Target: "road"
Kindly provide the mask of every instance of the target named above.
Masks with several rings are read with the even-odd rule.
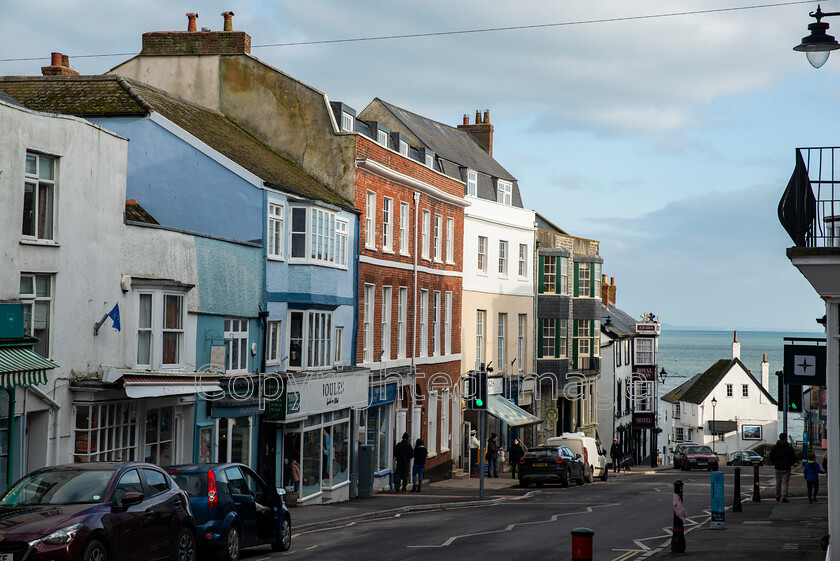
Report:
[[[304,560],[459,560],[571,559],[571,529],[586,526],[594,531],[594,559],[626,561],[669,541],[673,518],[673,482],[680,478],[684,483],[684,502],[689,518],[686,528],[707,519],[710,502],[710,481],[708,471],[681,472],[677,470],[661,470],[623,476],[576,487],[547,486],[533,490],[525,499],[507,501],[498,505],[412,513],[361,521],[339,527],[294,534],[290,552],[272,553],[267,547],[243,551],[241,559],[251,561],[261,561],[290,558]],[[742,492],[752,491],[752,469],[742,470]],[[732,468],[723,468],[728,494],[732,489]],[[762,468],[762,481],[769,481],[772,468]]]

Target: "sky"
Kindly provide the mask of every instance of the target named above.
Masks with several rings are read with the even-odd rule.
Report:
[[[840,88],[840,53],[816,71],[793,47],[804,37],[818,3],[744,0],[518,0],[426,0],[418,3],[387,0],[192,0],[29,0],[25,2],[0,1],[0,75],[39,75],[54,50],[70,56],[70,66],[82,74],[102,74],[140,51],[143,32],[187,30],[186,12],[198,12],[198,27],[222,30],[222,12],[234,11],[233,27],[251,35],[252,55],[361,112],[375,97],[451,126],[486,109],[495,128],[493,157],[518,180],[523,202],[574,236],[599,240],[604,274],[616,278],[618,306],[634,317],[652,311],[667,325],[727,330],[814,331],[826,309],[814,290],[787,258],[784,250],[793,244],[779,223],[776,208],[795,164],[795,147],[839,146]],[[435,34],[422,37],[333,42],[347,39]],[[821,1],[823,11],[840,11],[840,0]],[[840,34],[840,19],[825,18],[835,36]]]

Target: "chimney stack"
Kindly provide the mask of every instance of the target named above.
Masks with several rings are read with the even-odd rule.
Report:
[[[188,27],[187,32],[197,32],[196,25],[196,20],[199,14],[197,13],[185,13],[188,18]]]
[[[477,109],[474,124],[469,124],[468,117],[465,115],[463,124],[457,126],[458,130],[462,130],[471,134],[476,141],[492,156],[493,148],[493,137],[494,127],[490,123],[489,110],[484,110],[484,115],[482,120],[481,110]]]
[[[50,65],[41,68],[43,76],[75,76],[80,74],[77,71],[73,70],[69,67],[69,56],[54,51],[51,55],[51,60]]]
[[[734,331],[734,339],[732,345],[732,359],[740,359],[740,343],[738,342],[737,331]]]
[[[763,359],[761,363],[761,385],[765,390],[769,391],[769,364],[767,361],[766,353],[763,354]]]
[[[223,31],[233,31],[232,22],[232,18],[235,14],[231,11],[228,11],[221,14],[224,18],[224,26]]]
[[[466,114],[464,114],[463,119],[463,125],[469,125],[469,116]]]

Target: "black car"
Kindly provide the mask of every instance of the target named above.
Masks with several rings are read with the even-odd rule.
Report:
[[[539,487],[546,483],[559,483],[567,488],[573,479],[577,485],[583,485],[585,481],[584,463],[580,460],[580,454],[576,455],[567,446],[540,446],[529,449],[519,463],[519,483],[521,487],[526,487],[533,482]]]
[[[762,456],[752,450],[741,450],[733,453],[730,457],[730,459],[727,463],[734,466],[761,466],[764,462]]]
[[[154,465],[140,462],[120,463],[98,463],[71,464],[42,468],[23,477],[0,498],[0,561],[89,561],[128,560],[148,561],[164,559],[179,561],[196,561],[195,528],[187,496],[164,471]]]
[[[287,551],[291,546],[291,518],[282,495],[285,491],[266,484],[256,473],[247,466],[237,463],[221,463],[211,464],[194,464],[169,466],[164,468],[181,488],[188,493],[197,528],[198,545],[201,550],[215,554],[220,561],[237,561],[241,548],[269,544],[274,551]]]

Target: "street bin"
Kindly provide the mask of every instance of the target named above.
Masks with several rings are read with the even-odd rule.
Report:
[[[373,496],[374,474],[375,465],[374,458],[374,447],[370,445],[359,445],[358,460],[358,497],[365,497],[369,498]]]

